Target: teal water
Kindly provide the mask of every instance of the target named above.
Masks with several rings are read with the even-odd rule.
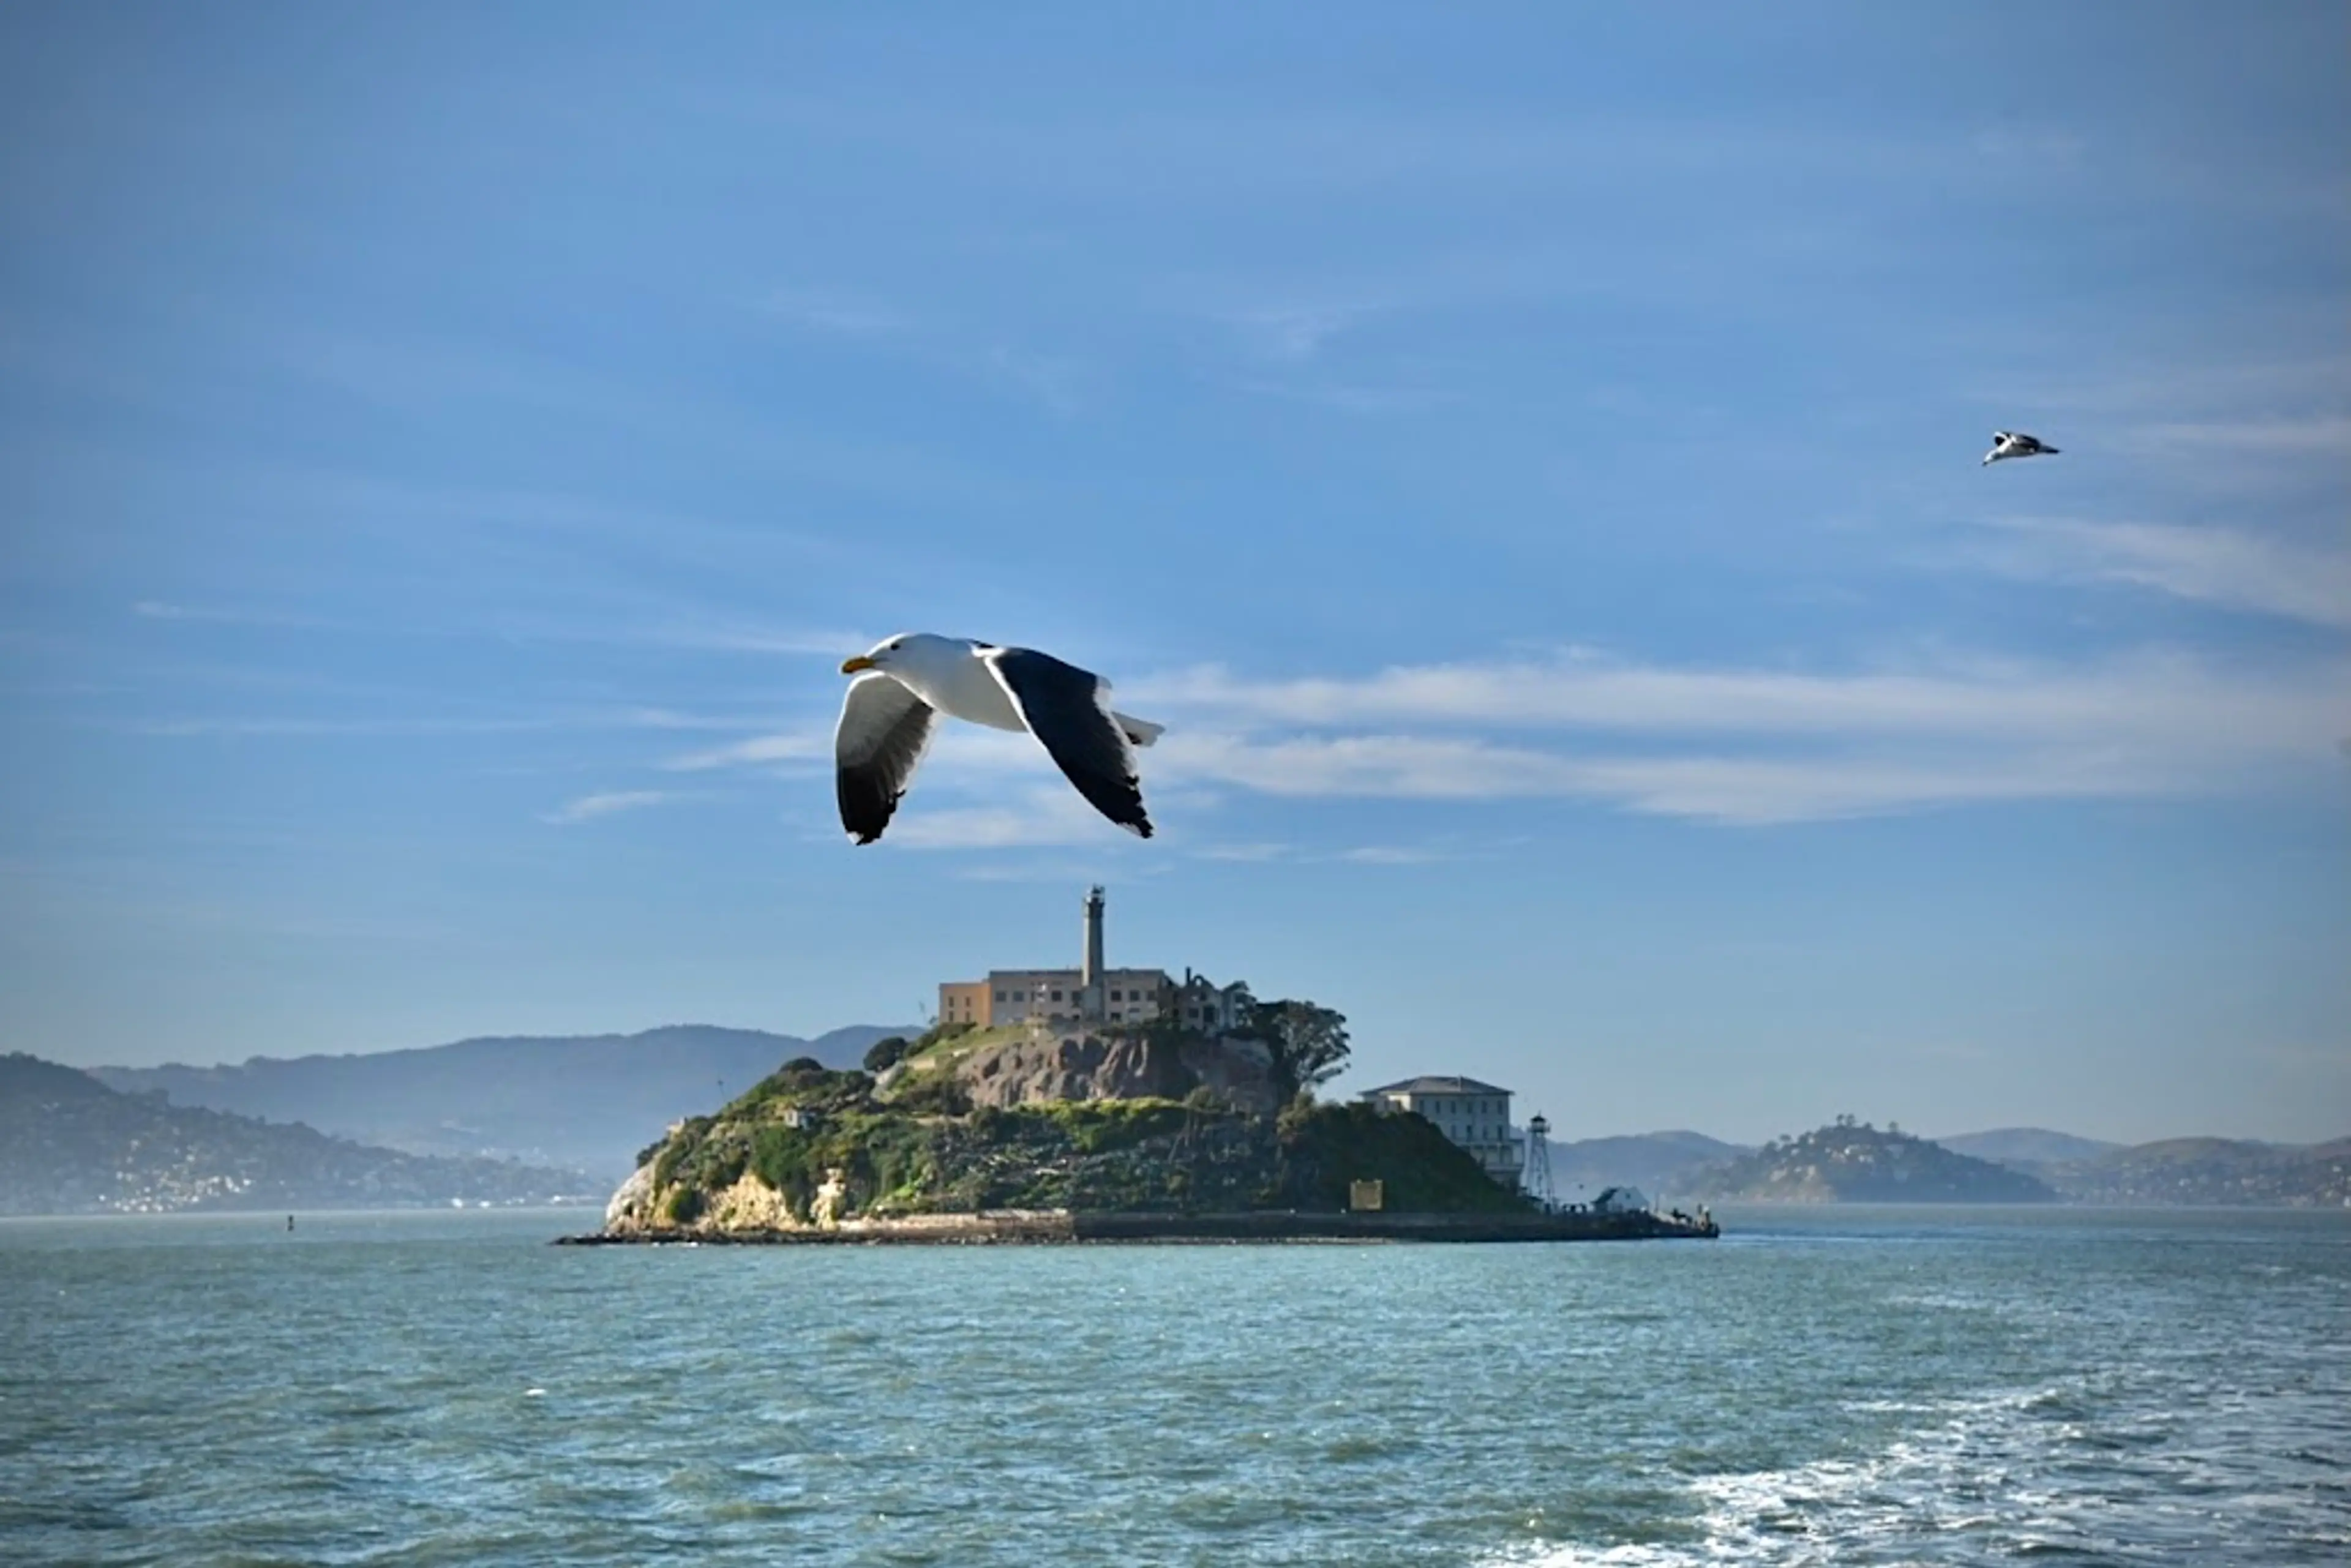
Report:
[[[573,1249],[543,1245],[583,1213],[308,1218],[116,1219],[0,1222],[0,1557],[17,1564],[1318,1563],[1507,1565],[1750,1563],[2336,1563],[2351,1557],[2351,1218],[2341,1214],[1845,1210],[1731,1214],[1722,1242],[1495,1247]]]

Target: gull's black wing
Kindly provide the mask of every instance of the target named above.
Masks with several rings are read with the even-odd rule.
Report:
[[[1007,691],[1029,727],[1079,792],[1109,820],[1145,839],[1154,833],[1141,795],[1135,753],[1102,699],[1107,685],[1095,674],[1031,649],[999,648],[983,651],[980,656]]]
[[[936,712],[912,691],[887,674],[868,672],[852,681],[836,728],[837,795],[842,825],[858,843],[870,843],[881,837],[929,742],[936,719]]]

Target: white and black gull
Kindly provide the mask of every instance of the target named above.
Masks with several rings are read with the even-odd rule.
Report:
[[[1982,460],[1981,466],[2004,459],[2058,454],[2059,450],[2027,434],[1999,431],[1994,433],[1993,446]]]
[[[931,739],[940,715],[1035,737],[1078,791],[1110,821],[1145,839],[1154,832],[1143,801],[1134,747],[1151,746],[1164,727],[1113,712],[1107,703],[1108,681],[1044,653],[925,633],[894,636],[841,664],[841,674],[853,675],[836,729],[837,794],[843,828],[861,845],[881,838]]]

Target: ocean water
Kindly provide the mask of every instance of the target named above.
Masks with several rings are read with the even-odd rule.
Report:
[[[1938,1210],[1730,1211],[1723,1241],[1555,1246],[989,1249],[559,1249],[543,1244],[586,1213],[306,1217],[291,1235],[272,1218],[0,1221],[0,1559],[14,1564],[1309,1563],[1516,1565],[1734,1563],[2343,1563],[2351,1551],[2351,1215]]]

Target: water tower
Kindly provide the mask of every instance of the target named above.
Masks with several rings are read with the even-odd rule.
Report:
[[[1550,1124],[1546,1117],[1538,1113],[1531,1117],[1527,1124],[1528,1145],[1524,1181],[1525,1191],[1546,1209],[1552,1207],[1554,1200],[1547,1140]]]

